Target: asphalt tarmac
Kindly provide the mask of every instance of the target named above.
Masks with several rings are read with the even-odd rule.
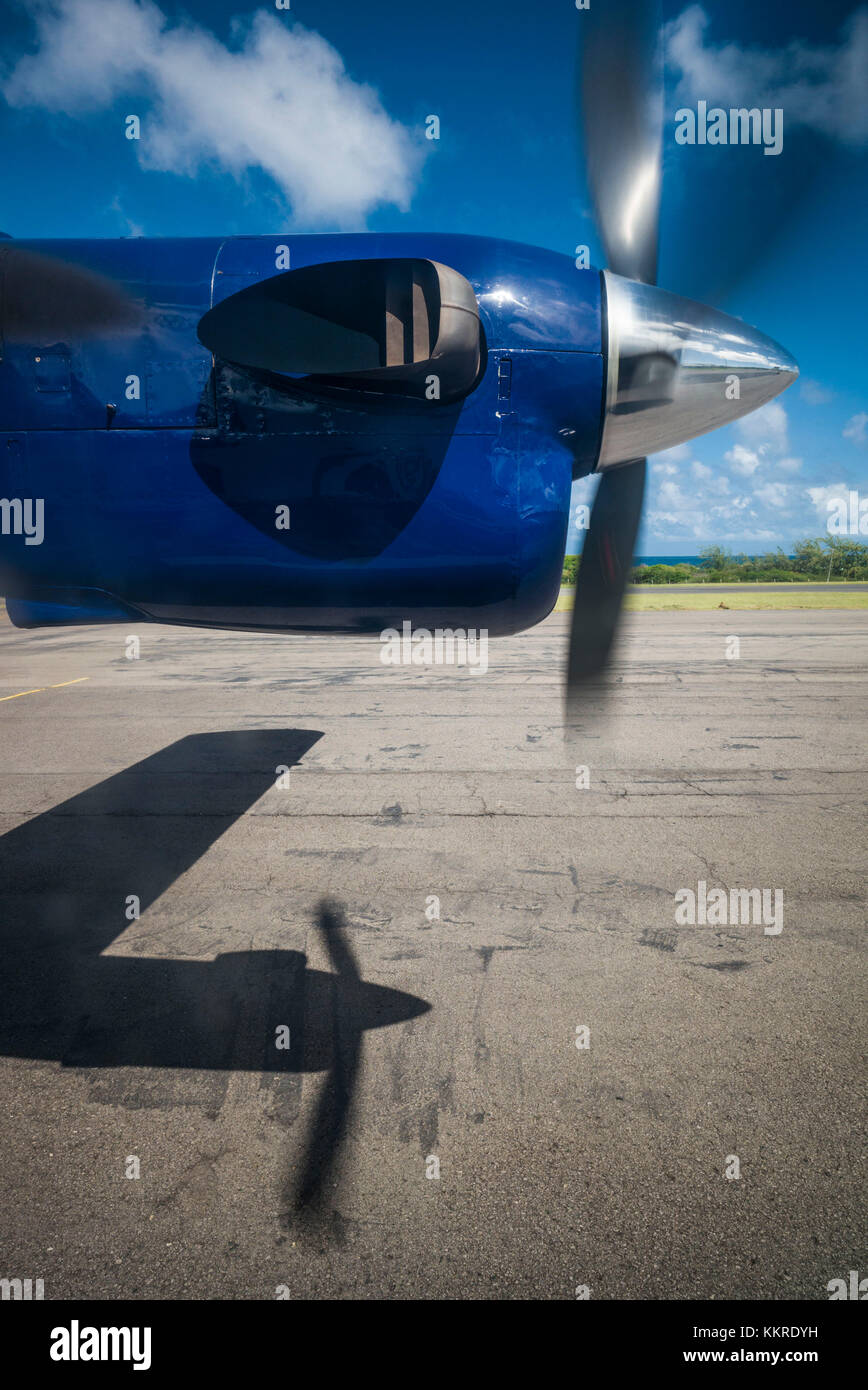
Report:
[[[561,683],[568,615],[555,615],[533,632],[491,643],[488,670],[383,666],[377,639],[261,636],[154,627],[17,632],[0,617],[0,1176],[0,1278],[42,1278],[49,1298],[576,1298],[828,1299],[827,1282],[868,1268],[863,1221],[866,827],[866,612],[631,613],[610,681],[608,717],[589,717],[569,746],[561,731]],[[720,888],[780,890],[782,930],[743,920],[693,926],[676,922],[676,893]]]

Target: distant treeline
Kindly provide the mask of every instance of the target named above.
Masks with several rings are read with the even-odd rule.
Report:
[[[792,555],[779,550],[760,556],[733,555],[721,546],[711,546],[701,551],[699,563],[641,564],[633,570],[632,581],[638,584],[721,582],[800,582],[868,580],[868,544],[849,538],[826,536],[797,542]],[[575,584],[580,556],[567,556],[564,563],[563,584]]]

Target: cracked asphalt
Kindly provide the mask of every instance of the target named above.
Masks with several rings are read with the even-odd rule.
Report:
[[[630,614],[612,673],[610,711],[563,744],[560,689],[568,618],[556,614],[534,631],[490,644],[490,671],[383,667],[376,639],[263,636],[141,626],[139,660],[127,660],[121,628],[17,632],[0,617],[0,918],[4,969],[0,1021],[0,1276],[44,1278],[46,1298],[571,1298],[585,1285],[594,1299],[827,1299],[826,1283],[865,1266],[863,1107],[867,615],[859,611]],[[784,930],[772,937],[755,924],[676,925],[675,892],[698,886],[782,889]],[[324,896],[344,925],[332,938],[320,925]],[[317,1201],[299,1199],[305,1170],[318,1173]],[[725,657],[730,635],[740,636],[740,658]]]

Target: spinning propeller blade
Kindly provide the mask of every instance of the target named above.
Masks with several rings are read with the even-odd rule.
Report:
[[[606,666],[616,634],[624,590],[630,574],[641,517],[647,465],[643,455],[665,449],[737,419],[780,393],[799,375],[795,361],[778,344],[740,321],[693,301],[656,288],[662,165],[663,76],[660,4],[655,0],[608,0],[580,13],[578,91],[586,172],[607,266],[601,279],[606,365],[605,416],[597,463],[601,477],[580,562],[570,632],[567,677],[567,718],[573,724],[581,711],[581,695]],[[740,385],[735,397],[725,389],[735,379]]]
[[[608,266],[616,274],[652,284],[656,282],[662,162],[662,64],[659,49],[659,5],[642,0],[609,0],[582,13],[579,72],[587,175]],[[606,665],[616,631],[624,589],[629,576],[641,514],[646,472],[644,457],[603,473],[594,503],[581,559],[570,629],[567,686],[567,718],[575,719],[582,690]]]

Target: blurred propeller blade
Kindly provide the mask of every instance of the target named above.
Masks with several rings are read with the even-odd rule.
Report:
[[[678,227],[678,235],[667,239],[662,258],[661,280],[676,287],[684,297],[717,306],[725,302],[732,312],[750,314],[752,286],[761,284],[763,274],[789,238],[800,240],[799,220],[807,207],[822,206],[835,175],[847,167],[847,154],[819,135],[796,127],[787,137],[778,156],[765,159],[755,145],[667,144],[666,202],[668,227]],[[702,246],[702,256],[684,256],[685,245]],[[852,187],[860,187],[858,175],[854,172]]]
[[[619,275],[655,284],[657,272],[663,96],[659,5],[652,0],[596,0],[589,10],[580,12],[578,78],[586,175],[608,267]]]
[[[574,724],[583,713],[583,700],[587,687],[604,669],[612,646],[625,587],[631,571],[635,544],[641,516],[646,474],[646,459],[640,459],[602,474],[593,507],[579,567],[570,632],[567,678],[567,723]]]
[[[13,245],[0,245],[0,280],[3,292],[3,335],[8,342],[44,345],[57,341],[130,333],[140,329],[143,317],[141,306],[131,299],[120,285],[85,267]]]
[[[660,7],[656,0],[608,0],[581,12],[577,73],[586,174],[607,264],[614,274],[650,284],[656,284],[661,186],[663,90]],[[646,461],[642,458],[602,473],[580,562],[571,626],[567,676],[567,720],[572,724],[579,717],[588,686],[604,669],[614,640],[624,590],[630,574],[644,496]]]

